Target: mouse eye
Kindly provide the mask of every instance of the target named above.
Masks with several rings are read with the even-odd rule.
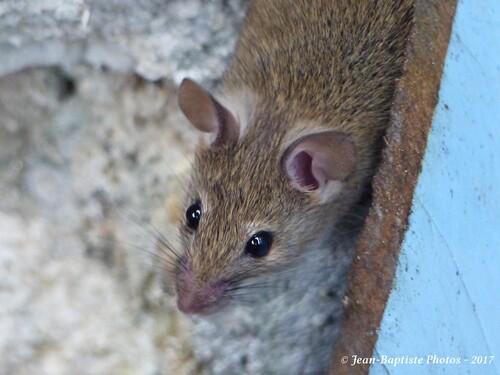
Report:
[[[269,253],[272,243],[273,238],[272,233],[266,231],[262,231],[255,234],[249,239],[247,243],[245,248],[245,252],[251,256],[256,258],[260,258],[265,256]]]
[[[186,212],[186,220],[187,226],[191,229],[195,230],[197,229],[202,212],[200,202],[197,202],[189,207]]]

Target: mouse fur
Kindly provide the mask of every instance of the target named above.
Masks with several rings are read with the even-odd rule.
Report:
[[[236,286],[284,268],[302,253],[329,240],[334,226],[347,216],[366,191],[378,161],[389,116],[395,83],[403,68],[405,42],[411,26],[413,2],[408,0],[385,1],[381,0],[350,1],[346,0],[257,0],[251,2],[233,58],[224,75],[221,86],[216,93],[210,93],[191,80],[184,80],[179,89],[179,104],[188,120],[204,134],[196,149],[193,167],[184,205],[185,209],[199,201],[202,213],[195,231],[188,229],[183,219],[180,224],[182,254],[173,273],[179,308],[189,314],[209,313],[220,309],[233,299],[231,290]],[[272,232],[272,246],[266,257],[254,258],[244,252],[251,235],[262,231]]]

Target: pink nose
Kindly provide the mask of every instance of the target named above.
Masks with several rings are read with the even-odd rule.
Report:
[[[177,278],[177,304],[180,311],[187,314],[201,314],[210,312],[217,309],[217,305],[221,298],[224,290],[224,288],[220,282],[212,283],[214,282],[197,282],[190,271],[185,271]]]

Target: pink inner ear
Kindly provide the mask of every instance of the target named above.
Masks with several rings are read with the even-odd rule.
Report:
[[[352,140],[344,134],[333,131],[326,131],[307,135],[299,139],[290,146],[284,155],[284,167],[294,186],[300,190],[306,192],[314,192],[318,191],[323,192],[329,181],[342,181],[348,177],[351,172],[355,169],[357,160],[356,155],[356,149]]]
[[[287,167],[289,174],[293,179],[296,184],[301,188],[305,190],[317,190],[319,187],[319,182],[313,174],[313,169],[312,165],[313,159],[311,155],[305,151],[301,151],[295,154]]]

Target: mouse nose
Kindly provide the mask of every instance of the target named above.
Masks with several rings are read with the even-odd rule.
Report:
[[[224,291],[223,283],[217,282],[199,282],[192,277],[192,275],[181,275],[177,281],[177,303],[179,310],[186,314],[202,314],[216,309],[217,304],[221,298]]]

